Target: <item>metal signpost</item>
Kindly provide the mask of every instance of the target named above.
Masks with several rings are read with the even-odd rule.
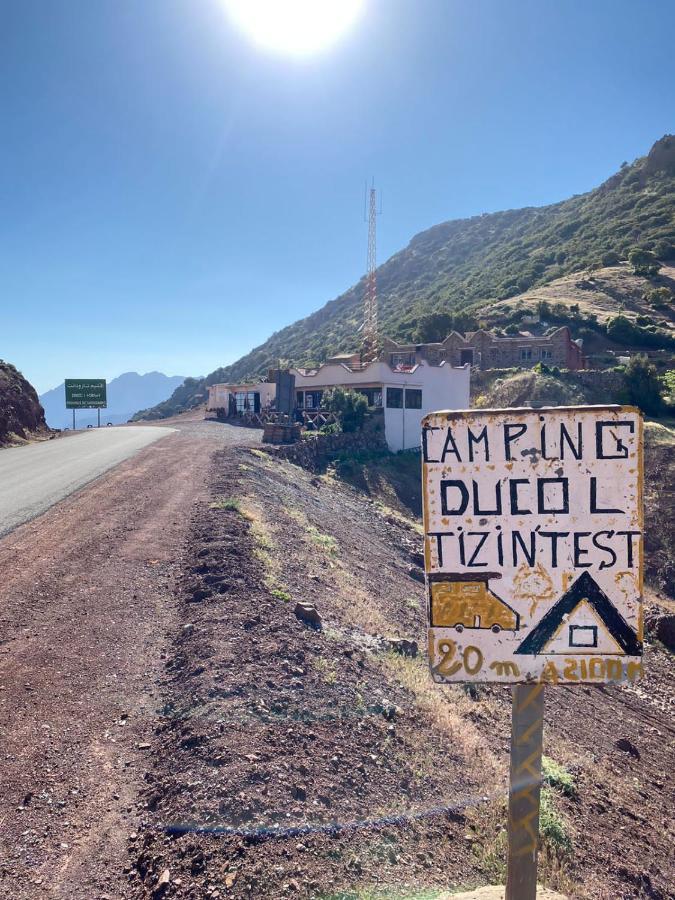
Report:
[[[423,421],[422,450],[425,563],[429,615],[428,646],[432,677],[438,682],[494,682],[512,684],[513,700],[509,802],[509,849],[506,900],[535,900],[544,700],[544,685],[633,681],[641,675],[643,628],[642,603],[643,551],[643,446],[641,413],[633,407],[597,406],[430,413]]]
[[[65,393],[66,409],[73,409],[73,430],[75,430],[75,409],[98,409],[98,427],[100,427],[100,409],[107,408],[107,387],[105,379],[65,379]]]

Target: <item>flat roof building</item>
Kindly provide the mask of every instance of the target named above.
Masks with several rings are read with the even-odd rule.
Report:
[[[390,451],[420,447],[421,419],[430,412],[442,409],[464,409],[469,407],[470,369],[468,365],[454,367],[444,360],[435,365],[423,360],[405,368],[396,368],[383,358],[362,366],[359,354],[345,355],[332,358],[315,369],[293,368],[289,371],[295,377],[296,407],[300,415],[307,417],[320,410],[324,392],[338,386],[355,390],[365,395],[371,408],[383,410],[385,438]],[[274,407],[275,384],[268,380],[253,384],[219,384],[210,386],[207,409],[227,417],[251,413],[257,414]]]

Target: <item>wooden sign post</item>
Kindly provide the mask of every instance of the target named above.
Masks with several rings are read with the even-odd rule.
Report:
[[[543,743],[544,683],[532,685],[513,685],[512,690],[512,719],[508,821],[508,840],[509,844],[506,900],[535,900],[536,896],[541,777],[541,764]]]
[[[643,526],[642,494],[643,450],[641,413],[633,407],[598,406],[438,412],[423,419],[422,462],[426,584],[428,597],[428,647],[432,678],[438,683],[491,682],[514,684],[509,803],[509,850],[507,896],[511,900],[535,900],[536,870],[541,769],[544,685],[634,681],[641,673],[643,626],[642,618]]]

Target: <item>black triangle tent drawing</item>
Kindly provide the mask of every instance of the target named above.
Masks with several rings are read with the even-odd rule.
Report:
[[[612,640],[624,654],[632,656],[642,655],[642,643],[638,640],[636,632],[630,627],[607,596],[588,572],[584,572],[560,598],[531,631],[516,650],[514,654],[543,654],[547,652],[546,647],[558,634],[570,615],[583,603],[587,603],[605,627]],[[597,627],[588,625],[580,626],[572,624],[569,628],[569,641],[571,647],[592,652],[597,646]]]

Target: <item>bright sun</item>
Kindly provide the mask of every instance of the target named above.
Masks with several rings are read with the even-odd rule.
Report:
[[[223,0],[232,18],[251,39],[268,49],[282,53],[299,56],[318,53],[338,39],[354,22],[362,9],[364,0]]]

